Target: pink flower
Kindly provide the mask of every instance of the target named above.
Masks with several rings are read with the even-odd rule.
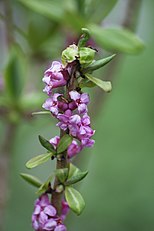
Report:
[[[45,109],[51,111],[53,115],[57,115],[59,113],[58,102],[58,97],[62,95],[58,93],[56,93],[53,95],[45,101],[45,103],[41,106]]]
[[[82,150],[82,146],[77,143],[77,141],[73,140],[69,147],[68,147],[67,151],[68,157],[69,159],[73,157],[77,154]]]
[[[64,221],[66,217],[70,210],[68,203],[64,200],[62,200],[62,206],[61,219]]]
[[[64,130],[67,130],[69,123],[70,116],[72,115],[72,111],[68,109],[68,110],[65,111],[64,114],[59,113],[57,116],[57,118],[58,118],[60,122],[57,123],[57,127],[58,125],[62,130],[66,131]]]
[[[47,194],[43,194],[40,198],[36,200],[33,214],[32,215],[32,225],[35,231],[45,231],[43,230],[50,231],[66,231],[66,227],[62,224],[62,218],[59,217],[55,208],[51,205]]]
[[[42,80],[45,84],[46,82],[46,86],[43,91],[45,92],[49,95],[51,94],[51,90],[54,88],[61,87],[61,86],[65,86],[67,81],[66,82],[67,75],[67,71],[63,69],[62,64],[60,62],[56,61],[54,61],[51,66],[50,68],[45,71],[44,76]]]
[[[80,94],[76,91],[74,90],[70,92],[69,91],[70,98],[75,102],[79,112],[79,113],[83,114],[81,113],[85,113],[89,110],[87,110],[87,105],[89,102],[89,97],[87,93],[84,93]]]
[[[60,138],[59,136],[56,136],[49,140],[49,141],[53,146],[56,150],[57,145],[59,144]]]

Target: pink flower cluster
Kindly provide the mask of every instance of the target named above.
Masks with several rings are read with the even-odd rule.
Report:
[[[34,211],[32,215],[32,225],[35,230],[36,231],[67,231],[67,230],[64,224],[62,223],[65,218],[65,217],[69,210],[68,204],[64,201],[62,203],[62,213],[61,217],[57,216],[57,212],[55,208],[51,205],[47,194],[43,194],[40,198],[36,200],[35,205]]]
[[[75,90],[71,90],[69,93],[69,99],[65,99],[64,94],[54,93],[53,94],[52,89],[59,87],[65,86],[71,77],[69,76],[70,70],[70,65],[68,71],[66,66],[65,69],[60,62],[54,61],[49,69],[45,73],[43,80],[46,85],[43,91],[48,94],[49,98],[45,102],[43,105],[43,108],[50,111],[59,121],[57,124],[60,128],[70,134],[73,138],[73,140],[67,151],[68,155],[68,158],[71,158],[81,151],[85,147],[92,147],[94,143],[94,140],[90,138],[93,136],[95,131],[93,131],[90,125],[90,118],[87,113],[88,111],[87,106],[89,102],[89,97],[87,93],[80,93]],[[54,146],[56,148],[59,142],[60,138],[57,136],[49,140]]]

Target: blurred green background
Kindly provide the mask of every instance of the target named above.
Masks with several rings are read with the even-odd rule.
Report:
[[[86,202],[86,208],[79,218],[71,212],[66,222],[68,227],[68,231],[88,230],[107,231],[154,231],[154,170],[153,166],[154,162],[154,107],[153,103],[154,69],[153,59],[154,37],[154,28],[152,24],[154,21],[154,1],[150,0],[147,1],[143,0],[140,9],[136,32],[144,41],[146,45],[146,49],[140,54],[136,56],[124,55],[121,57],[114,75],[113,84],[113,91],[109,94],[105,95],[105,101],[103,100],[96,117],[93,117],[92,121],[93,127],[96,131],[95,137],[96,143],[93,149],[88,149],[77,157],[77,164],[84,170],[89,169],[89,174],[83,183],[78,185],[83,195]],[[19,173],[24,172],[35,174],[45,180],[55,166],[48,163],[30,171],[26,170],[24,163],[36,154],[43,153],[43,149],[38,142],[37,136],[40,134],[48,138],[56,135],[58,131],[55,127],[55,121],[46,115],[37,117],[32,120],[26,120],[20,119],[20,124],[18,124],[12,145],[10,158],[8,186],[9,189],[7,199],[5,222],[4,231],[28,231],[32,230],[31,225],[31,214],[33,210],[33,204],[36,197],[35,193],[35,189],[27,184],[20,178]],[[28,44],[20,34],[15,34],[16,40],[20,42],[22,49],[27,51],[27,56],[28,62],[26,86],[23,94],[42,91],[43,85],[41,81],[43,72],[51,60],[58,59],[61,51],[66,45],[65,37],[68,36],[68,40],[77,35],[78,30],[70,29],[75,25],[68,25],[64,21],[52,20],[31,10],[24,5],[12,1],[11,6],[14,12],[14,19],[19,27],[29,31],[29,40]],[[105,19],[105,24],[110,24],[119,23],[125,15],[124,6],[126,1],[117,1],[117,3],[111,12]],[[1,71],[5,68],[8,51],[7,44],[3,33],[4,21],[0,21],[1,34],[0,47],[1,51],[0,60]],[[2,118],[0,124],[1,144],[4,139],[7,121]],[[39,98],[37,105],[41,104],[44,100]],[[33,111],[33,106],[29,107],[29,111]],[[95,98],[91,92],[91,99]],[[0,4],[3,6],[3,0]],[[11,142],[8,138],[8,143]]]

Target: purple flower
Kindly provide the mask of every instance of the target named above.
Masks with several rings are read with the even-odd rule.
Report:
[[[77,141],[73,140],[69,147],[68,147],[67,151],[68,157],[69,159],[73,157],[77,154],[82,150],[82,146],[77,143]]]
[[[45,84],[46,82],[46,86],[43,91],[47,93],[49,95],[51,94],[51,90],[54,88],[60,87],[66,85],[67,71],[64,70],[61,63],[57,61],[54,61],[51,66],[50,68],[45,71],[44,76],[42,80]]]
[[[66,226],[65,226],[61,224],[57,226],[54,230],[55,231],[67,231]]]
[[[88,139],[92,137],[94,135],[95,131],[91,129],[93,128],[90,127],[90,117],[86,114],[84,114],[82,118],[81,123],[78,134],[78,138],[81,140]],[[88,142],[87,143],[88,145]]]
[[[57,116],[57,118],[58,118],[60,122],[57,123],[57,127],[58,125],[62,130],[66,131],[64,130],[67,130],[69,123],[70,116],[72,115],[72,111],[68,109],[69,110],[66,110],[64,114],[60,114],[60,112]]]
[[[84,93],[80,94],[76,91],[74,90],[70,92],[69,91],[70,98],[75,101],[77,107],[79,112],[79,113],[83,114],[81,113],[85,113],[89,110],[87,110],[87,105],[89,102],[89,97],[87,93]]]
[[[66,228],[62,223],[62,218],[59,217],[58,218],[56,209],[51,205],[47,194],[43,194],[40,198],[36,200],[33,214],[32,215],[32,225],[35,231],[53,231],[58,230],[65,231],[66,229]]]
[[[70,210],[68,203],[64,200],[62,200],[62,206],[61,219],[64,221],[66,217]]]
[[[56,150],[56,148],[60,140],[60,137],[58,136],[56,136],[52,138],[48,141],[53,145],[53,146]]]
[[[78,141],[73,140],[71,144],[69,146],[67,150],[68,158],[72,158],[74,156],[82,150],[82,146],[83,146],[85,145],[80,145],[76,142]],[[49,140],[49,141],[54,147],[54,149],[56,149],[58,144],[59,144],[60,138],[59,136],[56,136]]]
[[[56,93],[49,97],[42,106],[44,109],[51,111],[53,115],[57,115],[59,113],[58,102],[58,97],[62,95],[58,93]]]

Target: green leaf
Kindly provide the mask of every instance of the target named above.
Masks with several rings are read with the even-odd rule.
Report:
[[[53,175],[49,176],[47,180],[42,184],[41,185],[36,193],[36,194],[40,194],[39,195],[47,191],[49,184],[53,179],[54,175],[52,174]]]
[[[46,162],[50,159],[53,154],[54,153],[45,153],[47,154],[42,154],[35,157],[31,159],[26,163],[26,167],[30,169],[38,166],[39,165],[40,165]]]
[[[73,139],[70,135],[66,134],[60,139],[58,146],[57,147],[57,153],[59,154],[65,151],[72,142],[72,138]]]
[[[47,140],[43,137],[39,135],[38,138],[39,136],[39,140],[42,146],[53,153],[56,153],[52,144]]]
[[[86,78],[82,78],[80,82],[79,81],[79,86],[81,89],[85,87],[91,88],[96,86],[96,84],[91,81],[90,80]]]
[[[44,1],[36,0],[17,0],[20,2],[30,9],[44,16],[57,22],[58,22],[63,19],[64,11],[64,3],[62,1],[56,0],[42,0]]]
[[[76,183],[80,181],[86,177],[88,173],[88,171],[82,172],[83,171],[79,171],[75,174],[70,178],[69,178],[65,184],[66,185],[71,185]]]
[[[86,66],[93,62],[96,51],[90,48],[86,47],[80,47],[79,54],[79,58],[80,64]]]
[[[72,211],[76,213],[78,215],[80,215],[85,207],[85,203],[83,198],[79,192],[73,188],[69,186],[65,188],[65,197],[68,204]]]
[[[62,62],[65,66],[67,63],[73,62],[78,56],[78,47],[74,44],[72,45],[71,45],[65,49],[62,53]]]
[[[87,78],[98,86],[106,92],[110,92],[112,89],[112,87],[111,82],[107,81],[104,81],[94,77],[88,74],[86,76]]]
[[[66,180],[68,176],[68,168],[64,168],[62,169],[57,169],[55,170],[55,174],[61,183],[64,183]]]
[[[42,184],[42,182],[36,177],[29,174],[24,173],[20,173],[20,176],[27,182],[32,185],[36,187],[40,187]]]
[[[115,56],[115,54],[110,56],[106,58],[105,58],[95,61],[92,63],[86,68],[82,70],[83,75],[85,73],[91,73],[96,70],[102,67],[111,61]]]
[[[25,60],[23,55],[21,51],[17,47],[13,47],[11,50],[8,62],[5,68],[4,75],[5,85],[7,93],[10,99],[10,101],[13,101],[14,103],[18,103],[16,102],[19,101],[24,85],[25,69]]]
[[[105,49],[110,51],[125,52],[123,53],[133,54],[137,54],[141,52],[144,48],[144,44],[135,34],[128,30],[119,28],[103,28],[99,26],[95,25],[91,25],[89,26],[90,30],[90,33],[97,43]]]
[[[33,116],[38,115],[43,115],[50,114],[51,116],[51,112],[47,111],[40,111],[36,112],[33,112],[32,114]]]
[[[80,170],[80,169],[76,167],[76,166],[71,163],[69,165],[69,170],[68,179],[69,179],[76,175]]]

